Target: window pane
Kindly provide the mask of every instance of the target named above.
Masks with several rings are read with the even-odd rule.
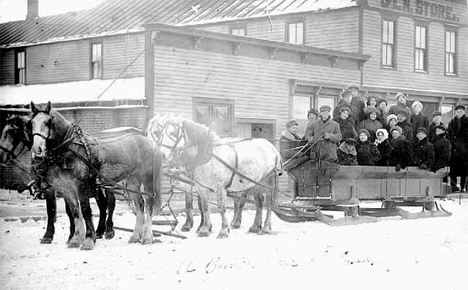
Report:
[[[421,27],[416,27],[415,34],[415,45],[417,48],[421,47]]]
[[[296,42],[296,33],[295,24],[289,24],[289,43],[295,44]]]
[[[389,30],[388,43],[389,43],[393,44],[394,42],[394,23],[395,22],[391,21],[389,23]]]
[[[225,105],[216,105],[202,104],[196,106],[196,122],[203,124],[210,128],[214,131],[219,135],[225,137],[231,135],[231,129],[232,125],[231,122],[232,114],[232,110],[231,106]]]
[[[297,23],[296,36],[296,44],[303,44],[303,23]]]
[[[455,37],[455,33],[453,32],[450,33],[451,35],[450,41],[451,39],[450,46],[450,52],[453,52],[453,54],[456,50],[455,41],[456,41]]]
[[[446,52],[450,52],[450,45],[451,41],[450,39],[451,35],[450,32],[447,31],[446,34]]]
[[[25,52],[18,52],[17,57],[17,68],[25,68]]]
[[[101,59],[101,44],[93,44],[92,47],[92,61],[100,61]]]
[[[384,21],[383,23],[382,40],[383,43],[388,43],[388,21]]]
[[[421,48],[426,48],[426,29],[425,27],[421,27],[421,38],[420,42]]]
[[[331,107],[331,111],[332,113],[335,106],[335,100],[333,98],[329,98],[319,97],[317,98],[318,104],[317,108],[323,105],[328,105]]]

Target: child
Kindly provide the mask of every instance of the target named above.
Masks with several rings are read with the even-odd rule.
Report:
[[[405,136],[402,135],[402,128],[398,126],[394,126],[390,131],[392,135],[391,146],[392,144],[392,150],[390,154],[389,163],[390,166],[395,166],[395,169],[398,173],[401,169],[405,169],[408,166],[412,164],[412,160],[413,154],[412,149],[413,149],[411,141],[406,140]]]
[[[339,165],[356,165],[358,164],[357,159],[357,152],[355,146],[356,146],[358,142],[353,138],[346,138],[344,142],[340,145],[337,151],[338,161]]]
[[[390,152],[391,154],[392,147],[389,140],[388,139],[388,134],[387,130],[383,129],[378,129],[376,135],[376,139],[374,143],[376,145],[381,157],[379,161],[375,164],[378,166],[388,166],[389,164]]]
[[[428,141],[427,134],[427,129],[424,127],[420,127],[417,129],[416,136],[417,140],[413,148],[413,157],[414,165],[418,166],[421,169],[426,170],[431,168],[434,162],[434,148],[432,144]]]
[[[380,154],[375,144],[374,144],[369,141],[370,133],[365,129],[360,129],[359,132],[359,142],[356,147],[358,163],[360,165],[365,165],[374,166],[376,162],[380,160]]]
[[[446,127],[441,124],[436,126],[435,127],[435,136],[433,140],[435,160],[432,166],[431,171],[435,172],[440,169],[450,166],[451,145],[449,141],[445,138],[446,132]]]

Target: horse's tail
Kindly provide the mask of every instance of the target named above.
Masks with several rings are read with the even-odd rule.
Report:
[[[154,197],[153,210],[153,214],[159,214],[161,210],[162,206],[162,183],[163,173],[162,154],[158,151],[160,150],[156,150],[157,154],[155,154],[153,161],[153,168],[154,172],[153,177],[153,187]]]
[[[277,176],[281,176],[282,174],[283,169],[283,165],[281,157],[279,153],[277,155],[276,153],[275,168],[276,174]]]

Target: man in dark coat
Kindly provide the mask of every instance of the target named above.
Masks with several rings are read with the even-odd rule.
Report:
[[[356,127],[358,127],[359,123],[365,120],[364,107],[365,109],[365,103],[362,99],[360,94],[361,92],[360,87],[356,85],[348,85],[347,90],[351,91],[352,95],[351,97],[352,97],[350,104],[355,107],[357,108],[358,112],[356,120]]]
[[[416,101],[412,104],[413,113],[410,117],[410,122],[412,126],[414,137],[416,137],[417,132],[416,133],[417,129],[421,127],[426,128],[426,130],[429,130],[429,120],[427,116],[422,112],[423,108],[422,102]],[[412,139],[416,140],[416,138]]]
[[[419,127],[416,134],[417,140],[413,147],[413,159],[414,165],[419,167],[421,169],[426,170],[430,169],[433,165],[435,157],[434,149],[433,145],[428,141],[427,134],[427,129],[423,127]]]
[[[339,112],[339,116],[333,119],[336,122],[340,125],[340,129],[342,137],[342,139],[350,138],[357,139],[357,133],[353,123],[349,118],[350,110],[350,108],[346,107],[342,107]]]
[[[446,130],[445,126],[441,125],[437,125],[435,128],[435,137],[433,138],[433,142],[435,157],[434,163],[432,167],[432,171],[435,172],[440,169],[450,166],[451,145],[449,141],[445,138]]]
[[[352,96],[352,92],[348,90],[344,90],[341,94],[341,96],[336,107],[334,108],[332,116],[334,118],[336,118],[340,116],[340,110],[345,107],[349,108],[350,109],[348,118],[352,123],[355,128],[357,128],[358,124],[359,113],[359,109],[355,106],[351,104]]]
[[[402,134],[402,130],[400,126],[395,126],[390,130],[392,137],[391,143],[392,147],[392,150],[390,154],[389,163],[390,166],[395,166],[395,169],[397,172],[403,169],[412,164],[413,160],[412,161],[413,153],[413,147],[411,142],[407,140]]]
[[[365,129],[360,129],[359,132],[359,142],[356,147],[358,164],[361,165],[374,166],[376,162],[380,160],[380,154],[375,144],[370,142],[369,137],[370,139],[370,133]]]
[[[298,123],[294,118],[286,123],[286,130],[282,132],[281,137],[279,140],[280,149],[280,153],[283,162],[287,162],[287,170],[291,169],[298,166],[309,159],[308,155],[299,153],[300,148],[306,143],[297,133],[298,129]]]
[[[400,111],[405,111],[409,117],[410,113],[411,115],[411,111],[410,108],[406,106],[407,99],[406,95],[400,92],[396,95],[397,104],[391,106],[388,112],[389,115],[392,114],[398,115],[396,114]],[[408,120],[407,120],[408,122],[410,121]]]
[[[397,117],[398,121],[397,126],[398,126],[402,129],[402,133],[405,137],[407,141],[413,141],[413,130],[411,124],[409,124],[407,120],[408,116],[407,112],[402,110],[397,112]]]
[[[315,145],[312,152],[314,153],[312,157],[318,158],[323,161],[332,162],[332,163],[337,162],[337,144],[341,141],[342,137],[339,124],[332,120],[330,116],[331,107],[327,105],[324,105],[319,108],[320,113],[320,117],[317,121],[312,124],[310,137],[308,137],[308,141]]]
[[[447,139],[451,142],[452,148],[450,166],[450,175],[452,190],[453,192],[465,190],[466,181],[468,164],[468,119],[465,115],[465,108],[462,104],[455,107],[455,116],[449,123],[447,131]],[[460,188],[457,187],[457,177],[461,176]]]
[[[442,120],[442,115],[440,111],[434,111],[432,115],[432,121],[430,125],[429,126],[428,136],[429,142],[433,143],[434,145],[434,139],[436,135],[436,130],[435,128],[439,125],[443,125]],[[444,132],[445,134],[445,129]]]

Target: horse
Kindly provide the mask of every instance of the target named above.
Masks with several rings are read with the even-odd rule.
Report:
[[[4,164],[10,161],[14,162],[22,170],[28,173],[34,174],[34,172],[30,172],[30,168],[16,161],[16,158],[26,150],[30,152],[32,145],[32,132],[30,118],[27,116],[12,115],[7,119],[0,138],[0,163]],[[113,222],[112,218],[115,207],[115,199],[114,195],[111,191],[107,190],[103,193],[101,189],[97,189],[96,194],[96,200],[100,213],[98,227],[96,230],[96,236],[98,239],[104,237],[111,240],[114,236]],[[37,189],[45,192],[44,196],[46,201],[47,223],[46,232],[40,240],[40,244],[48,244],[52,243],[55,231],[56,211],[56,197],[55,192],[52,188],[41,189]],[[75,227],[73,218],[70,209],[66,203],[66,212],[70,221],[70,234],[67,241],[70,241],[73,236]]]
[[[158,148],[154,146],[150,138],[140,135],[129,134],[103,143],[97,138],[93,138],[83,134],[77,126],[73,126],[59,113],[52,109],[49,101],[46,106],[37,107],[32,101],[31,105],[32,117],[31,121],[33,138],[32,155],[34,160],[39,164],[38,168],[47,182],[58,190],[62,192],[66,201],[69,205],[75,222],[75,232],[68,247],[80,247],[84,250],[90,250],[94,248],[96,236],[94,229],[89,202],[89,197],[95,187],[96,177],[102,178],[103,182],[115,185],[125,179],[136,210],[136,218],[135,227],[128,243],[136,243],[149,244],[153,243],[152,222],[153,213],[159,213],[161,202],[162,155]],[[139,191],[142,185],[145,192]]]
[[[170,170],[168,175],[170,178],[175,179],[182,174],[178,187],[182,189],[185,194],[185,213],[186,219],[180,230],[183,232],[187,232],[191,230],[194,224],[193,215],[193,197],[190,177],[179,170],[174,170],[176,174],[170,174],[174,171]],[[160,115],[158,112],[149,122],[146,131],[148,135],[152,137],[154,142],[158,145],[168,115]],[[243,192],[240,199],[234,197],[234,214],[230,226],[231,228],[236,229],[240,228],[242,221],[242,212],[245,205],[245,199],[250,194],[254,194],[252,189]],[[201,216],[200,224],[197,231],[203,226],[204,219],[200,197],[197,201]]]
[[[159,141],[159,145],[165,159],[176,164],[182,164],[187,167],[192,168],[195,187],[200,200],[204,219],[201,227],[198,232],[198,236],[203,237],[209,236],[212,226],[209,210],[209,194],[214,192],[222,221],[222,226],[217,238],[226,238],[229,234],[229,226],[225,217],[226,208],[225,204],[227,193],[238,193],[254,187],[255,185],[263,187],[267,190],[267,200],[269,204],[264,224],[262,229],[262,217],[263,195],[257,192],[254,196],[256,205],[256,217],[250,231],[266,234],[271,233],[271,210],[274,205],[278,186],[276,177],[281,171],[281,157],[277,149],[268,141],[264,139],[221,139],[207,127],[187,119],[169,118],[165,123]]]

